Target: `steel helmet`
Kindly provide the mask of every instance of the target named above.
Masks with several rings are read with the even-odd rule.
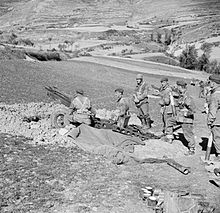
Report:
[[[143,79],[143,74],[137,74],[136,79]]]

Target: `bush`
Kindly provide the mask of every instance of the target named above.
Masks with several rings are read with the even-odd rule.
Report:
[[[180,63],[180,66],[184,68],[193,70],[196,69],[196,68],[198,64],[198,59],[197,61],[198,53],[196,49],[195,50],[195,45],[191,45],[193,46],[187,46],[187,48],[181,52],[183,53],[181,54],[179,59]]]
[[[206,42],[202,44],[201,49],[202,50],[206,53],[210,53],[211,49],[213,45],[209,43],[206,43]]]
[[[220,74],[220,64],[216,61],[218,60],[213,60],[215,61],[210,62],[206,71],[209,73],[216,74]]]
[[[29,39],[21,39],[17,40],[14,44],[28,46],[34,46],[34,43]]]
[[[165,33],[165,42],[163,42],[167,45],[170,45],[171,43],[171,32],[167,31]]]
[[[209,62],[210,64],[209,59],[209,55],[205,53],[203,53],[201,57],[198,58],[198,63],[197,68],[201,71],[207,71],[209,67]]]

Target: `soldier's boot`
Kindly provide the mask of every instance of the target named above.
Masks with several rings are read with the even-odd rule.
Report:
[[[192,147],[191,148],[190,147],[186,153],[184,153],[184,155],[189,156],[191,156],[195,154],[195,149],[196,148]]]
[[[142,127],[140,131],[143,135],[144,134],[151,132],[149,130],[151,127],[151,119],[149,118],[143,118],[141,119]]]

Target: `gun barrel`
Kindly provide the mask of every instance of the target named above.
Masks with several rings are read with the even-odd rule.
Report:
[[[47,89],[47,95],[53,99],[56,100],[58,100],[63,104],[68,107],[70,106],[71,102],[71,98],[69,97],[65,94],[59,91],[56,87],[46,86],[45,87],[46,91]]]
[[[167,164],[172,167],[176,169],[182,173],[182,174],[187,175],[191,172],[190,171],[187,167],[185,167],[175,161],[171,159],[167,159]]]

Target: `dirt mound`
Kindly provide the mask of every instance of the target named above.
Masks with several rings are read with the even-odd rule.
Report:
[[[169,144],[161,141],[162,140],[150,140],[148,141],[147,141],[145,146],[144,147],[140,147],[136,146],[135,149],[135,156],[142,159],[147,158],[164,158],[162,157],[174,158],[183,157],[185,152],[187,152],[187,148],[183,146],[183,144],[179,141],[174,140],[173,144]]]
[[[0,46],[0,60],[12,60],[21,59],[25,59],[25,55],[24,51],[20,50],[10,49],[12,48]]]
[[[63,108],[63,106],[59,104],[50,103],[46,103],[41,102],[41,103],[16,104],[10,105],[1,105],[0,108],[0,132],[10,134],[14,136],[21,136],[26,137],[32,139],[32,143],[37,144],[57,144],[66,146],[72,144],[71,140],[65,136],[60,135],[57,129],[51,128],[51,124],[50,117],[52,113],[61,108]],[[97,117],[102,118],[110,119],[115,115],[116,111],[109,111],[105,109],[97,109]]]
[[[51,103],[29,103],[27,104],[1,105],[0,109],[0,118],[1,116],[0,130],[2,133],[6,133],[10,134],[14,136],[23,136],[32,139],[32,143],[37,144],[54,144],[58,143],[63,145],[67,145],[68,139],[58,134],[57,130],[51,128],[50,117],[51,113],[60,108],[62,106]],[[40,119],[37,121],[32,121],[30,122],[26,119],[34,116]]]

